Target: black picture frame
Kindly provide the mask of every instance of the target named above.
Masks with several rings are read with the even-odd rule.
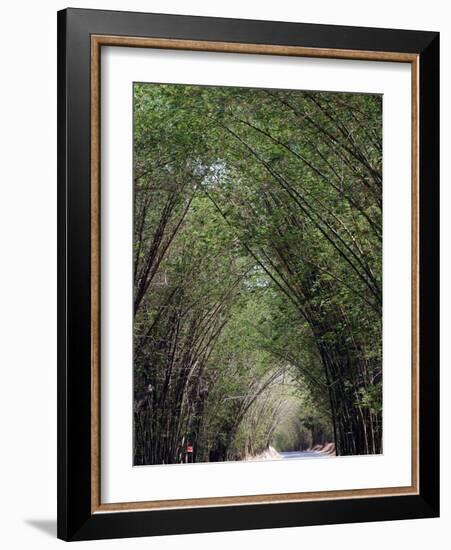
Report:
[[[439,515],[439,33],[430,32],[320,25],[78,9],[66,9],[58,13],[58,537],[65,540],[79,540],[205,532],[435,517]],[[409,495],[209,507],[92,513],[91,502],[91,246],[91,147],[91,35],[104,35],[288,46],[350,51],[395,52],[419,55],[419,371],[419,495]]]

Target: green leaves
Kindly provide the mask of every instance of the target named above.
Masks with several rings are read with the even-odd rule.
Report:
[[[382,281],[382,97],[359,94],[228,88],[141,83],[134,85],[134,180],[135,392],[139,397],[150,380],[155,390],[142,428],[139,460],[178,461],[184,437],[196,442],[200,461],[240,457],[264,444],[269,433],[277,433],[280,441],[293,441],[308,429],[307,417],[326,434],[333,431],[339,453],[377,452],[381,434],[372,429],[380,424],[382,402],[381,381],[382,350],[381,329]],[[280,414],[295,419],[281,431],[257,419],[264,404],[283,425]],[[287,400],[294,405],[284,409],[279,379],[283,370],[293,391]]]

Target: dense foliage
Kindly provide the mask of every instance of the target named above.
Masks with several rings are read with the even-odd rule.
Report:
[[[187,446],[193,447],[193,461],[241,459],[256,455],[272,445],[281,450],[295,450],[334,440],[338,454],[381,453],[382,427],[382,101],[380,96],[354,94],[168,85],[135,84],[134,93],[134,464],[176,463],[185,460]]]

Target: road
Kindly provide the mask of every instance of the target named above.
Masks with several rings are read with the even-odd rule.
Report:
[[[295,451],[293,452],[279,452],[279,453],[283,459],[297,459],[318,458],[327,458],[330,456],[316,451]]]

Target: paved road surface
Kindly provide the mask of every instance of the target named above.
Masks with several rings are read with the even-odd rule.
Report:
[[[296,451],[294,452],[279,452],[279,453],[283,459],[296,459],[317,458],[328,458],[329,456],[330,455],[323,454],[316,451]]]

